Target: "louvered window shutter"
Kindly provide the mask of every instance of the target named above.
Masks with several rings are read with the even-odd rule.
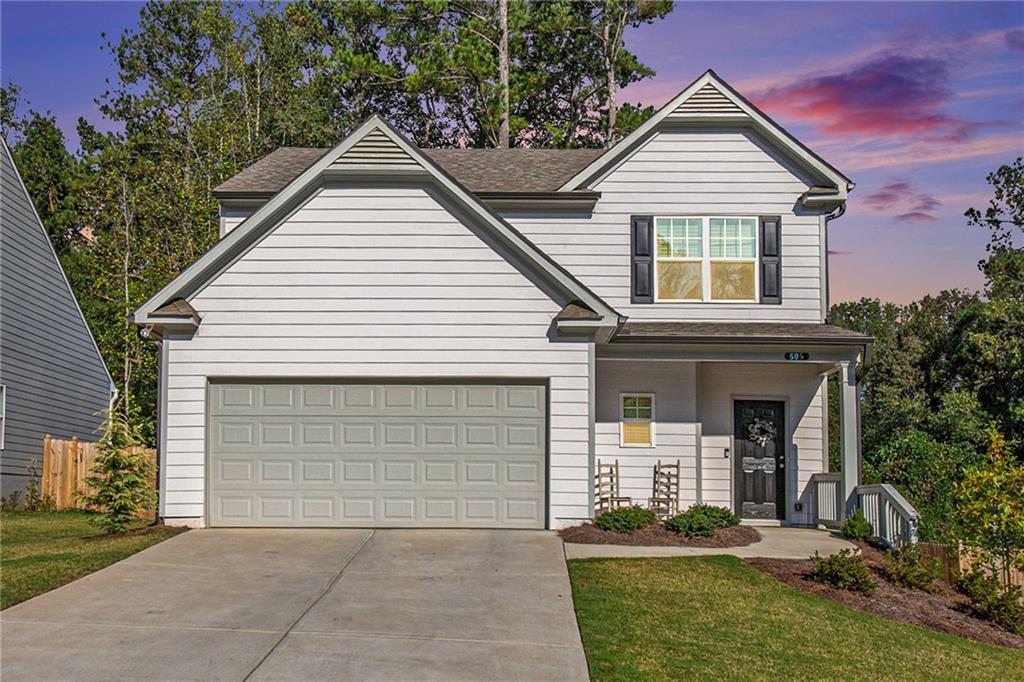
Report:
[[[781,216],[761,216],[759,220],[760,245],[759,258],[761,289],[760,304],[778,305],[782,303],[781,242]]]
[[[653,255],[654,244],[652,216],[631,216],[631,303],[653,303],[653,286],[654,268]]]

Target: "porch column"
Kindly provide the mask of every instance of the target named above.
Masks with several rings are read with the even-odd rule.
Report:
[[[840,362],[840,388],[839,393],[840,401],[840,425],[842,460],[841,466],[846,515],[848,517],[853,514],[856,507],[855,487],[861,482],[860,432],[858,384],[856,373],[856,361]]]

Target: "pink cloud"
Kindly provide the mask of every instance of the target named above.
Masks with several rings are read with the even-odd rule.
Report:
[[[895,221],[911,223],[934,222],[938,220],[935,216],[922,212],[914,211],[900,214],[895,217]]]
[[[1018,132],[999,135],[993,135],[952,145],[939,145],[917,140],[906,143],[894,144],[883,149],[841,152],[836,153],[836,160],[841,167],[854,170],[865,170],[889,167],[916,166],[927,164],[936,164],[972,158],[992,157],[1003,159],[1024,153],[1024,142]]]
[[[1024,29],[1015,29],[1006,32],[1004,36],[1006,46],[1013,50],[1024,52]]]
[[[889,137],[897,135],[926,135],[940,139],[957,140],[965,139],[978,125],[941,112],[941,108],[952,96],[948,64],[939,58],[893,55],[883,55],[870,58],[842,71],[808,77],[768,89],[756,97],[758,104],[767,110],[814,125],[821,133],[847,136],[866,135]]]
[[[899,222],[910,223],[933,222],[937,220],[934,211],[941,207],[942,203],[933,196],[916,189],[910,180],[903,178],[898,178],[889,181],[874,191],[862,197],[862,201],[874,210],[881,212],[898,211],[893,219]]]

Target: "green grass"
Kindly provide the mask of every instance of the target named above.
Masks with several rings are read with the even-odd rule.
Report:
[[[593,559],[569,561],[574,602],[592,677],[596,680],[717,679],[897,679],[906,680],[963,679],[1024,680],[1024,651],[990,646],[883,619],[793,589],[731,556],[643,559]]]
[[[66,511],[62,512],[5,512],[0,515],[0,608],[5,608],[62,585],[109,565],[179,533],[183,529],[159,526],[143,529],[147,522],[140,522],[140,529],[122,536],[105,535],[89,521],[90,513]]]

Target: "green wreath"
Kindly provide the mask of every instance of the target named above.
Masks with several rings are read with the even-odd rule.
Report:
[[[758,418],[747,425],[747,432],[748,440],[756,444],[761,447],[765,447],[770,442],[774,442],[777,436],[777,431],[774,425],[771,421],[762,418]]]

